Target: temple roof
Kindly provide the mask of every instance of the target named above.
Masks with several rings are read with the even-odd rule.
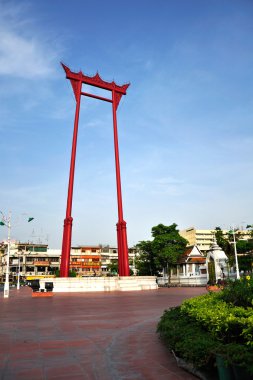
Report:
[[[194,263],[205,264],[206,260],[206,259],[200,251],[197,246],[190,246],[192,247],[187,247],[185,251],[180,257],[178,261],[178,264],[189,263]]]

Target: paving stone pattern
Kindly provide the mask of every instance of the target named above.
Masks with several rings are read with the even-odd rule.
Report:
[[[206,292],[204,288],[164,288],[149,291],[98,293],[58,293],[46,298],[32,298],[31,288],[24,287],[19,290],[12,289],[8,299],[3,299],[3,293],[0,293],[0,380],[141,380],[192,380],[197,378],[177,367],[173,357],[163,345],[156,333],[156,326],[164,310],[172,306],[179,305],[184,299],[202,294]]]

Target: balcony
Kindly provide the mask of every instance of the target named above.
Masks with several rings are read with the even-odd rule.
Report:
[[[50,265],[49,261],[35,261],[34,264],[36,266],[49,266]]]

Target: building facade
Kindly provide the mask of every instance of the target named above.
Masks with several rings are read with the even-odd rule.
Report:
[[[109,245],[105,246],[101,246],[101,270],[103,275],[110,274],[108,273],[114,274],[117,272],[118,260],[118,249],[115,247],[111,247]],[[129,264],[130,269],[135,276],[137,272],[135,265],[135,260],[138,253],[138,250],[135,248],[129,248],[128,250]]]
[[[214,241],[215,235],[215,229],[212,230],[208,229],[204,230],[200,229],[196,229],[195,227],[189,227],[189,228],[179,231],[180,235],[188,241],[188,246],[192,246],[196,245],[202,253],[207,253],[209,250]],[[245,240],[249,239],[251,235],[250,236],[250,231],[244,230],[239,230],[235,233],[240,235],[240,239]],[[228,230],[222,230],[224,237],[228,237]]]
[[[28,242],[24,243],[16,242],[11,242],[10,246],[9,269],[9,274],[10,282],[16,282],[19,273],[21,279],[31,279],[35,277],[38,278],[48,276],[46,277],[54,276],[59,268],[60,264],[60,257],[61,251],[59,250],[48,249],[48,245],[44,244],[35,244]],[[7,260],[7,243],[1,243],[0,256],[0,281],[3,282],[5,277]]]
[[[42,244],[11,242],[10,246],[9,273],[10,282],[16,282],[19,273],[22,280],[55,276],[58,274],[60,268],[61,254],[61,249],[49,249],[47,244]],[[71,248],[70,261],[70,271],[75,273],[78,277],[117,275],[118,253],[117,248],[108,246],[100,246],[79,246]],[[4,282],[7,264],[7,241],[0,243],[0,282]],[[129,258],[130,268],[136,275],[135,264],[136,250],[133,248],[129,248]]]
[[[72,247],[70,255],[70,270],[76,272],[76,276],[99,276],[102,274],[101,267],[101,246],[79,246],[77,247]]]

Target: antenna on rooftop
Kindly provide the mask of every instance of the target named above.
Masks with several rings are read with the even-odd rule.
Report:
[[[48,243],[48,234],[46,235],[44,235],[43,230],[41,227],[41,233],[37,235],[35,231],[35,229],[33,229],[31,236],[33,239],[34,241],[37,237],[37,239],[36,243],[39,244],[43,244],[43,240],[47,241]],[[35,243],[35,241],[32,242]]]

